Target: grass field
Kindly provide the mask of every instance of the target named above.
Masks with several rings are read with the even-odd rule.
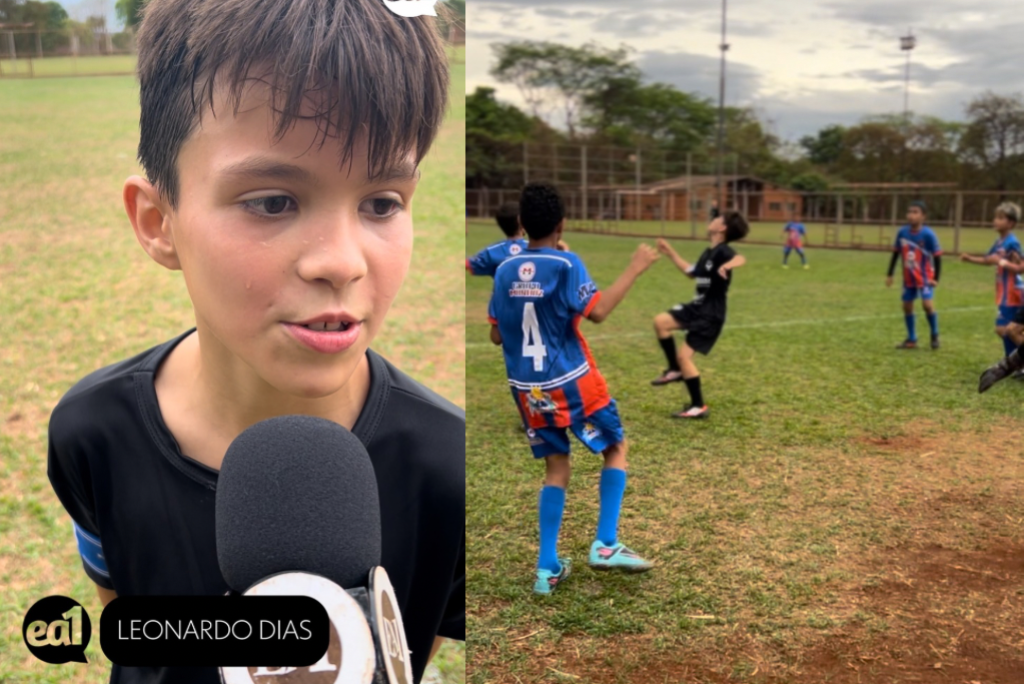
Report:
[[[693,296],[693,286],[666,259],[655,264],[605,324],[580,324],[618,405],[631,445],[630,476],[620,528],[621,539],[658,564],[643,576],[612,576],[587,570],[584,563],[597,520],[599,459],[574,442],[575,467],[558,551],[575,559],[574,575],[550,598],[531,594],[537,543],[537,499],[544,467],[532,459],[507,388],[500,350],[489,343],[486,309],[491,279],[467,277],[467,519],[469,547],[470,679],[475,684],[506,682],[779,682],[792,683],[1019,682],[1024,668],[1024,494],[1020,431],[1024,385],[1009,380],[982,397],[975,393],[979,372],[1003,353],[993,331],[993,272],[949,260],[937,295],[943,349],[897,352],[893,346],[905,337],[898,290],[884,288],[887,254],[810,249],[811,270],[780,269],[781,249],[739,244],[750,263],[735,273],[725,332],[709,358],[697,357],[712,417],[703,423],[682,423],[668,416],[685,403],[682,384],[653,389],[648,382],[666,366],[650,325],[653,315]],[[608,286],[626,264],[639,239],[569,233],[566,237],[599,286]],[[501,237],[494,225],[473,222],[466,242],[470,254]],[[704,245],[680,240],[675,248],[692,261]]]
[[[0,81],[0,119],[5,123],[0,142],[0,354],[0,682],[99,684],[108,681],[110,664],[101,653],[95,630],[87,654],[90,665],[49,666],[35,660],[22,644],[21,623],[28,606],[46,595],[63,594],[82,602],[97,627],[101,608],[93,585],[82,570],[66,514],[50,488],[46,474],[46,428],[50,412],[62,393],[88,372],[137,353],[195,324],[181,274],[168,272],[150,261],[136,242],[120,202],[123,179],[138,171],[135,159],[138,123],[137,89],[131,77]],[[412,271],[374,347],[409,373],[460,405],[464,405],[463,288],[461,269],[463,255],[464,63],[454,66],[452,113],[426,162],[415,202],[416,242]],[[432,681],[452,684],[465,681],[464,645],[455,643],[442,648]]]
[[[855,246],[867,249],[890,249],[899,226],[844,225],[838,228],[833,224],[829,224],[806,221],[807,245],[820,246],[837,243],[842,246]],[[700,239],[704,240],[704,225],[684,222],[632,221],[615,221],[592,222],[572,221],[569,228],[591,232],[635,235],[664,235],[668,237],[690,238],[695,235]],[[975,253],[987,251],[996,237],[992,229],[984,228],[961,228],[958,242],[953,226],[933,226],[934,230],[945,252],[952,252],[958,247],[960,251]],[[757,222],[751,224],[751,233],[748,239],[754,242],[781,243],[781,235],[784,222]]]

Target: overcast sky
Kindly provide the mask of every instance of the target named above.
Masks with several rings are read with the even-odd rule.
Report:
[[[902,112],[905,54],[899,50],[899,37],[911,27],[919,42],[912,54],[910,107],[913,112],[960,120],[967,101],[987,89],[1009,94],[1024,91],[1024,17],[1019,0],[729,0],[727,105],[753,106],[776,134],[792,141],[832,123],[853,124],[866,115]],[[577,46],[592,41],[612,48],[624,44],[634,48],[636,61],[649,80],[669,83],[684,91],[697,93],[717,101],[721,5],[719,0],[467,0],[467,93],[484,84],[497,87],[500,100],[523,104],[514,86],[497,84],[488,73],[493,63],[492,43],[514,40],[546,40]]]

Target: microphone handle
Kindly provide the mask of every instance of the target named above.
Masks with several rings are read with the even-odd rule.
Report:
[[[243,595],[303,595],[312,597],[324,605],[331,620],[332,634],[327,653],[318,662],[306,667],[227,667],[219,669],[222,684],[343,684],[413,684],[410,656],[396,596],[384,568],[376,567],[369,572],[368,587],[355,587],[347,590],[319,575],[298,572],[282,573],[264,579],[246,591]]]

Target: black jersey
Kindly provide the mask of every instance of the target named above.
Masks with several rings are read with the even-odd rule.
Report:
[[[726,315],[726,300],[731,278],[722,278],[718,272],[722,265],[733,259],[736,255],[735,251],[725,242],[714,247],[706,249],[692,266],[690,273],[694,277],[696,285],[696,295],[690,306],[702,316],[714,319],[724,320]]]
[[[135,357],[92,373],[74,386],[55,407],[49,423],[48,475],[56,494],[74,521],[85,573],[98,584],[122,595],[220,595],[229,590],[218,568],[215,545],[214,504],[218,472],[184,456],[162,419],[154,386],[155,373],[162,360],[190,332]],[[352,431],[367,448],[377,476],[381,509],[382,561],[397,594],[410,649],[415,681],[421,679],[435,636],[465,639],[465,412],[411,379],[375,353],[368,351],[371,385],[362,411]],[[124,668],[114,665],[110,682],[122,684],[220,684],[216,668]]]

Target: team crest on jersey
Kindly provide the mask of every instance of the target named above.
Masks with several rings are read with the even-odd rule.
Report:
[[[513,282],[509,294],[510,297],[544,298],[544,293],[543,288],[540,283],[533,280],[536,275],[536,267],[533,262],[527,261],[519,266],[518,273],[520,280]]]
[[[584,424],[582,432],[583,439],[588,442],[597,439],[601,434],[601,430],[589,422]]]
[[[522,251],[522,247],[518,244],[512,244],[509,249],[510,256],[516,256]]]
[[[543,392],[539,386],[533,386],[527,396],[528,405],[531,413],[551,413],[557,411],[557,407],[550,394]]]
[[[706,262],[706,270],[710,271],[713,267],[713,262],[714,261],[710,260]]]

